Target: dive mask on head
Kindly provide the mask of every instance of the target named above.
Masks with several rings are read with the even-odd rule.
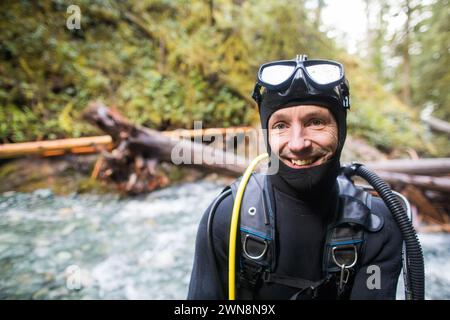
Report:
[[[345,109],[350,107],[348,82],[345,77],[344,71],[344,67],[338,62],[330,60],[307,60],[307,55],[298,55],[294,60],[283,60],[266,63],[261,66],[258,71],[257,80],[252,96],[255,101],[260,105],[262,96],[260,90],[263,87],[270,91],[282,92],[286,90],[291,86],[292,82],[301,78],[304,83],[305,89],[303,93],[304,97],[325,96],[336,99]]]

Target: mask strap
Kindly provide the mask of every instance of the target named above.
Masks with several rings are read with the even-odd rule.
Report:
[[[252,97],[258,105],[259,107],[261,103],[261,93],[260,91],[261,87],[262,86],[257,83],[256,82],[253,92]]]

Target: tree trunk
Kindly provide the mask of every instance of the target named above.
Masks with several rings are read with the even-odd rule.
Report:
[[[317,0],[317,4],[315,12],[315,19],[314,24],[315,22],[315,29],[318,31],[321,25],[321,19],[322,11],[325,5],[325,1],[323,0]]]
[[[377,162],[372,162],[365,164],[369,169],[376,171],[385,171],[401,173],[420,175],[441,175],[450,174],[450,158],[435,158],[431,159],[425,159],[413,160],[409,159],[389,160]]]
[[[410,106],[412,105],[411,100],[411,64],[409,51],[410,47],[410,30],[412,9],[410,5],[410,1],[406,0],[405,5],[406,20],[405,24],[404,33],[405,37],[403,49],[403,78],[402,95],[402,99],[404,103]]]
[[[429,127],[433,130],[450,134],[450,123],[433,117],[429,116],[425,117],[422,117],[422,120],[429,125]]]
[[[387,182],[393,184],[413,185],[424,189],[431,190],[441,191],[445,192],[450,193],[450,177],[435,177],[427,176],[411,175],[399,173],[389,172],[377,171],[378,176]]]

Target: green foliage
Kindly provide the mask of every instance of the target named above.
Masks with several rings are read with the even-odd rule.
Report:
[[[415,73],[413,75],[413,100],[416,105],[423,106],[430,103],[435,107],[435,116],[450,122],[450,93],[449,89],[450,83],[450,51],[449,47],[450,41],[450,5],[448,0],[439,0],[433,2],[428,6],[423,9],[430,15],[417,26],[418,32],[418,44],[420,51],[414,56],[413,63]]]
[[[348,122],[350,134],[364,138],[369,141],[375,146],[386,151],[394,149],[400,150],[409,147],[421,151],[428,150],[428,146],[424,145],[424,130],[419,124],[418,114],[400,102],[398,98],[387,93],[386,91],[377,80],[376,75],[370,75],[369,71],[362,67],[361,63],[354,64],[346,62],[349,81],[352,85],[352,107],[348,115]]]
[[[397,1],[387,0],[364,0],[373,6],[368,8],[367,14],[375,18],[376,23],[371,25],[368,36],[368,58],[373,69],[390,90],[399,96],[417,112],[421,112],[425,107],[432,106],[434,110],[433,116],[450,122],[450,94],[448,88],[450,84],[450,70],[448,66],[450,62],[449,46],[450,38],[450,8],[448,0],[434,0],[430,1],[406,0]],[[446,134],[428,132],[426,135],[422,134],[423,145],[429,155],[436,155],[445,156],[449,154],[450,142]]]
[[[344,62],[352,85],[353,107],[349,115],[351,132],[368,139],[378,146],[390,149],[398,145],[413,146],[424,153],[428,150],[421,142],[422,131],[414,125],[416,120],[411,111],[382,89],[376,79],[371,78],[360,62],[344,54],[323,34],[318,31],[308,16],[303,1],[245,1],[215,0],[212,12],[208,1],[163,0],[123,1],[76,1],[81,9],[81,30],[68,30],[65,25],[69,1],[39,1],[23,0],[16,2],[5,1],[0,4],[0,55],[3,61],[0,67],[0,140],[13,142],[94,134],[95,130],[80,120],[80,114],[90,100],[100,99],[110,106],[115,106],[134,122],[157,129],[192,128],[194,120],[202,120],[204,127],[246,125],[256,122],[257,114],[250,96],[258,66],[262,63],[274,59],[292,58],[298,53],[305,53],[313,57],[337,59]]]

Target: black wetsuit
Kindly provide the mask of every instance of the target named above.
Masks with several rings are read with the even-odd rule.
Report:
[[[274,200],[276,208],[277,261],[275,273],[316,281],[322,278],[322,257],[329,212],[336,205],[333,199],[315,199],[313,203],[299,199],[283,192],[276,188],[271,188],[271,196]],[[381,199],[374,197],[372,203],[372,210],[384,216],[384,227],[378,232],[367,232],[361,267],[357,272],[351,292],[350,299],[395,299],[398,279],[401,268],[401,258],[402,236],[391,214]],[[188,294],[188,299],[226,299],[228,284],[228,252],[230,221],[233,204],[233,199],[230,194],[220,202],[215,214],[213,227],[214,247],[217,259],[217,266],[220,284],[214,271],[214,262],[212,254],[208,249],[207,228],[208,216],[211,206],[207,209],[202,218],[199,227],[196,240],[195,257]],[[255,294],[255,299],[288,299],[298,290],[276,284],[267,284],[263,283]],[[371,265],[379,266],[381,273],[381,282],[380,289],[369,289],[366,282],[371,275],[366,268]],[[336,297],[320,297],[327,299],[332,299]]]

